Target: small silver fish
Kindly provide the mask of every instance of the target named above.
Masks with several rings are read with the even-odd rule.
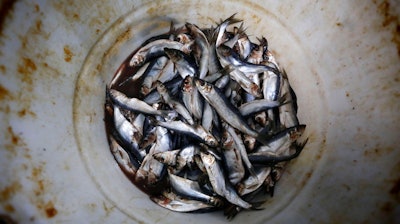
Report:
[[[190,52],[190,44],[183,44],[176,41],[171,40],[167,39],[160,39],[153,41],[142,47],[133,55],[129,63],[130,66],[138,66],[143,64],[148,60],[153,57],[159,56],[163,54],[164,54],[164,48],[168,48],[172,49],[181,50],[185,52]]]
[[[171,150],[171,138],[170,134],[167,129],[159,126],[155,128],[157,137],[156,142],[150,149],[147,155],[144,159],[141,165],[137,171],[135,178],[140,180],[146,179],[148,184],[152,185],[159,181],[163,172],[164,168],[164,164],[160,162],[153,157],[154,154]]]
[[[223,136],[222,149],[224,161],[227,168],[228,176],[228,178],[231,184],[235,185],[241,181],[245,174],[245,170],[243,164],[242,158],[240,153],[235,146],[234,140],[233,139],[231,135],[225,130],[224,129]]]
[[[198,183],[198,182],[181,177],[180,177],[169,172],[168,175],[170,184],[177,193],[192,199],[203,201],[217,207],[221,205],[223,203],[222,202],[219,198],[208,195],[202,192],[202,191]]]
[[[196,200],[188,199],[180,196],[171,191],[164,190],[161,195],[155,196],[151,196],[150,199],[154,202],[162,207],[163,207],[172,211],[179,212],[188,212],[207,211],[215,209],[215,206],[212,205],[207,203]]]
[[[184,78],[187,76],[196,76],[197,74],[197,68],[194,62],[190,62],[190,61],[189,57],[182,52],[182,51],[170,48],[165,48],[164,50],[168,57],[174,62],[175,66],[175,67],[182,78]]]
[[[139,166],[139,164],[134,162],[135,160],[133,159],[131,160],[128,154],[124,149],[124,148],[120,146],[113,136],[110,135],[109,138],[111,151],[116,161],[123,171],[131,175],[135,175],[136,172]]]
[[[109,89],[109,94],[113,102],[126,109],[146,114],[155,115],[166,117],[171,119],[175,117],[176,117],[176,113],[173,111],[171,111],[157,110],[143,101],[136,98],[129,98],[124,94],[118,91],[113,89]]]
[[[253,153],[257,153],[255,155],[259,154],[280,155],[283,153],[281,152],[287,151],[292,143],[299,139],[305,131],[306,125],[300,125],[289,128],[288,128],[272,136],[266,145],[263,145],[255,149]]]
[[[203,116],[202,114],[203,112],[203,102],[200,94],[194,83],[193,77],[189,76],[186,76],[183,81],[182,90],[182,100],[184,104],[189,111],[196,119],[201,120]]]
[[[221,118],[233,127],[249,135],[255,137],[259,135],[255,130],[251,129],[237,110],[234,106],[230,105],[229,101],[211,84],[196,78],[195,83],[201,94],[214,108],[218,114]]]
[[[216,140],[214,136],[207,131],[200,125],[190,125],[185,123],[181,121],[157,121],[153,119],[153,123],[160,126],[179,132],[196,138],[204,142],[208,145],[212,147],[214,147],[218,145],[218,141]]]
[[[165,86],[162,82],[158,81],[156,85],[157,91],[160,93],[161,97],[165,103],[167,103],[172,109],[176,110],[178,114],[179,114],[191,125],[195,124],[194,123],[194,121],[190,113],[183,104],[172,98],[169,93]]]
[[[136,158],[140,161],[142,161],[144,156],[140,153],[138,143],[139,142],[141,137],[139,132],[124,116],[121,112],[118,106],[114,105],[113,109],[114,113],[114,121],[115,127],[119,135],[125,142],[131,146],[131,151]]]
[[[201,56],[199,62],[199,78],[203,79],[207,74],[208,70],[209,54],[210,46],[206,37],[204,33],[195,25],[190,23],[186,23],[185,26],[189,29],[191,34],[195,39],[195,43],[199,46],[201,54]]]
[[[257,100],[254,100],[243,104],[238,108],[240,112],[243,116],[247,116],[248,115],[277,107],[281,105],[281,102],[277,101],[271,101],[267,99],[261,99]]]
[[[240,207],[248,209],[253,206],[242,199],[241,199],[234,188],[228,183],[226,183],[224,174],[220,166],[213,155],[200,152],[200,156],[203,163],[207,171],[209,179],[214,191],[219,195],[224,197],[231,203],[240,206]]]

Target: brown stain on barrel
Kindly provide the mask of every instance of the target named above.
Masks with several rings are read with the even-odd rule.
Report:
[[[73,58],[74,54],[71,50],[69,45],[65,45],[63,48],[64,52],[64,60],[67,62],[71,62],[72,58]]]
[[[11,94],[8,89],[7,89],[0,84],[0,101],[8,99],[11,97]]]
[[[17,181],[15,181],[5,186],[4,188],[0,189],[0,201],[4,202],[8,201],[22,189],[22,185]]]
[[[22,63],[19,63],[17,66],[17,71],[20,75],[21,73],[21,82],[28,85],[26,86],[30,88],[27,90],[32,90],[33,80],[33,74],[31,74],[37,70],[37,67],[34,61],[31,59],[27,57],[22,57],[21,59]]]
[[[15,212],[15,209],[13,205],[11,204],[6,204],[4,205],[3,206],[4,210],[9,213],[11,213]]]
[[[33,113],[35,112],[29,110],[25,108],[22,109],[17,112],[17,113],[20,118],[21,116],[21,118],[26,116],[29,115],[32,117],[36,118],[36,116],[37,118],[36,113]]]
[[[7,131],[10,134],[11,138],[11,142],[15,145],[19,145],[22,141],[19,136],[15,133],[14,132],[11,126],[8,126]]]
[[[101,69],[101,65],[110,57],[117,54],[122,45],[126,42],[132,37],[132,33],[130,28],[127,29],[119,35],[111,46],[104,54],[100,64],[99,63],[96,68],[99,72]],[[122,22],[122,20],[120,20],[116,22]]]
[[[372,1],[377,5],[377,9],[378,13],[382,15],[383,19],[382,24],[381,24],[384,29],[391,29],[392,35],[392,37],[391,41],[396,45],[397,49],[398,56],[400,57],[400,23],[398,15],[391,11],[391,6],[390,2],[386,0],[378,2],[377,0]]]
[[[53,202],[52,201],[48,201],[45,205],[44,207],[46,215],[48,218],[52,218],[58,214],[58,210],[55,207]]]
[[[45,178],[45,177],[44,173],[46,164],[45,162],[40,162],[42,163],[37,164],[32,167],[31,174],[29,178],[32,182],[36,184],[36,186],[32,189],[32,193],[31,196],[33,199],[33,201],[36,205],[37,209],[41,211],[45,214],[47,218],[52,218],[58,214],[58,210],[57,210],[55,205],[54,204],[55,199],[56,201],[56,197],[54,197],[50,200],[43,198],[48,194],[49,186],[51,185],[51,181]]]

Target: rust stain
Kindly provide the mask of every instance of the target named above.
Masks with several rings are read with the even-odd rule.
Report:
[[[105,58],[110,56],[114,54],[117,54],[119,47],[125,42],[131,38],[131,31],[130,29],[126,29],[122,34],[117,37],[114,43],[108,50],[105,54],[106,57],[103,58],[104,61],[105,59]]]
[[[42,195],[44,193],[45,189],[45,187],[44,180],[40,179],[36,181],[37,187],[38,188],[34,189],[34,192],[36,196]]]
[[[6,88],[1,85],[0,86],[0,101],[3,100],[10,98],[11,96],[10,92]]]
[[[21,117],[21,118],[26,116],[29,115],[36,118],[37,117],[35,113],[31,111],[24,108],[24,109],[21,110],[17,112],[18,116]]]
[[[11,136],[11,142],[15,145],[17,145],[22,142],[19,136],[14,133],[14,131],[13,131],[11,126],[8,126],[7,130],[8,132]]]
[[[6,69],[5,65],[0,65],[0,70],[2,73],[6,73]]]
[[[22,188],[21,184],[19,182],[15,181],[0,190],[0,201],[7,201],[20,191]]]
[[[16,146],[22,146],[20,147],[26,146],[26,143],[21,139],[19,135],[16,134],[13,130],[11,126],[8,126],[5,133],[6,134],[5,139],[9,140],[8,141],[5,145],[4,143],[4,147],[11,155],[16,156],[17,156],[17,154],[18,150],[16,150]]]
[[[39,12],[40,10],[40,6],[37,4],[34,5],[35,8],[35,12]]]
[[[14,205],[13,207],[11,204],[5,204],[3,207],[6,212],[11,213],[15,211]]]
[[[22,64],[18,64],[17,69],[18,72],[24,76],[21,79],[21,81],[29,85],[31,85],[33,84],[32,73],[37,70],[37,66],[36,65],[30,58],[22,57]]]
[[[31,175],[31,179],[36,182],[37,187],[34,189],[33,190],[36,196],[43,195],[45,192],[45,181],[41,178],[43,170],[43,165],[38,165],[40,166],[34,167],[32,168]]]
[[[75,13],[74,13],[72,17],[74,19],[79,20],[80,18],[79,14]]]
[[[392,31],[392,37],[391,41],[397,46],[397,51],[399,58],[400,56],[400,23],[398,15],[392,14],[391,10],[390,10],[392,6],[389,4],[391,3],[386,0],[381,2],[373,1],[377,6],[378,12],[383,16],[382,27],[386,29],[390,28],[394,29]]]
[[[40,33],[42,30],[42,21],[41,20],[37,20],[35,23],[35,27],[37,32]]]
[[[63,49],[64,49],[64,59],[66,62],[70,62],[71,61],[73,56],[74,56],[73,52],[71,51],[69,45],[65,45]]]
[[[151,7],[147,10],[147,13],[151,15],[159,10],[156,9],[158,8]]]
[[[4,0],[1,5],[0,8],[0,35],[2,35],[2,33],[5,23],[6,18],[12,13],[14,4],[17,1],[13,0]]]
[[[31,174],[33,178],[38,178],[41,174],[43,170],[43,167],[41,166],[37,166],[39,167],[34,167],[32,170]]]
[[[42,198],[44,195],[48,195],[47,191],[48,191],[47,187],[49,186],[51,182],[43,177],[44,168],[46,164],[47,163],[43,162],[38,165],[33,167],[32,166],[31,174],[29,178],[35,183],[36,183],[36,187],[33,189],[33,193],[34,199],[36,206],[39,210],[43,211],[47,218],[51,218],[57,215],[58,211],[54,205],[54,200],[56,200],[56,197],[52,200],[45,200]]]
[[[58,211],[54,206],[53,202],[51,201],[50,201],[44,206],[45,208],[45,212],[48,218],[52,218],[57,215]]]
[[[378,146],[377,147],[367,150],[364,151],[363,155],[368,158],[371,158],[376,159],[378,157],[386,155],[390,153],[395,149],[391,147],[382,148]]]

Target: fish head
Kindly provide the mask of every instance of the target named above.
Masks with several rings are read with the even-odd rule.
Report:
[[[157,80],[156,85],[157,91],[160,93],[166,93],[167,91],[166,87],[165,86],[162,82]]]
[[[257,113],[255,116],[255,121],[259,124],[263,126],[266,126],[267,122],[267,115],[265,111],[264,111]]]
[[[226,149],[232,149],[232,148],[234,145],[234,141],[232,137],[228,132],[228,131],[225,130],[222,134],[222,140],[221,138],[223,148]]]
[[[200,152],[200,156],[201,160],[203,163],[203,164],[207,165],[205,164],[209,165],[214,163],[215,161],[216,163],[216,160],[214,156],[210,154],[204,152]]]
[[[205,141],[207,144],[208,145],[212,147],[214,147],[218,146],[218,142],[212,135],[208,135],[205,137]]]
[[[256,138],[253,137],[248,135],[244,135],[244,141],[243,141],[247,149],[252,150],[254,149],[256,141]]]
[[[193,90],[193,78],[191,76],[187,75],[183,81],[183,85],[182,90],[185,92],[192,92]]]
[[[143,54],[144,53],[139,52],[133,56],[129,63],[130,66],[138,66],[142,64],[144,62],[145,58]]]
[[[183,33],[181,33],[177,35],[177,41],[183,44],[187,44],[191,42],[192,41],[191,37],[187,34]]]
[[[203,80],[199,79],[195,79],[195,84],[198,89],[206,93],[210,93],[212,91],[212,87],[211,84],[210,84]]]
[[[290,139],[292,142],[295,141],[303,134],[306,127],[306,125],[298,125],[298,126],[289,132],[290,138]]]

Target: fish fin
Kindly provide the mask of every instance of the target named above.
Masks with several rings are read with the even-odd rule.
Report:
[[[108,85],[106,85],[106,98],[109,99],[110,99],[110,86]]]
[[[226,24],[228,25],[237,23],[243,21],[240,19],[235,18],[235,17],[237,13],[232,14],[230,17],[229,17],[223,21],[221,21],[219,22],[221,23],[217,24],[218,27],[222,25],[222,24]]]
[[[224,213],[225,217],[226,215],[227,220],[231,221],[239,212],[243,210],[241,207],[233,204],[230,204],[225,208]]]
[[[169,34],[176,34],[176,30],[177,31],[175,27],[174,23],[171,19],[170,23],[170,27]]]
[[[297,141],[292,144],[292,147],[296,150],[294,154],[293,153],[293,158],[297,157],[301,152],[306,144],[307,144],[308,140],[308,137],[307,139],[300,143],[301,142],[297,142]]]
[[[288,77],[285,69],[283,68],[281,68],[281,73],[280,71],[282,78],[283,76],[283,78],[288,80]]]
[[[259,40],[259,45],[261,46],[265,46],[267,50],[268,48],[268,43],[267,39],[263,36],[260,38],[257,37],[258,42]]]
[[[279,97],[278,102],[279,103],[278,106],[282,106],[293,102],[294,101],[289,99],[291,98],[288,99],[288,94],[290,93],[285,93],[283,96]]]
[[[243,21],[240,21],[241,23],[239,27],[235,27],[235,31],[236,31],[235,33],[239,35],[239,38],[245,36],[246,36],[245,30],[246,32],[247,28],[247,26],[245,29]]]

